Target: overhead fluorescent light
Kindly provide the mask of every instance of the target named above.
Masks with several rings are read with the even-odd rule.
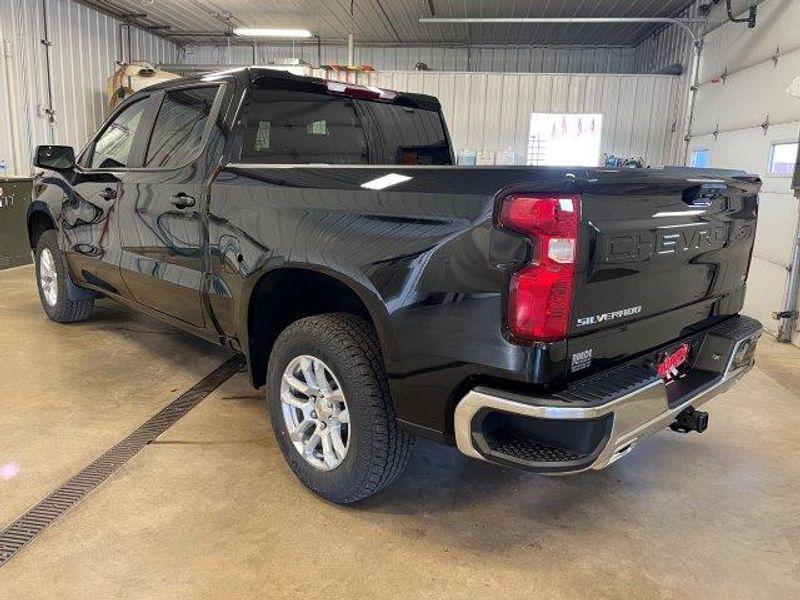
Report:
[[[403,175],[396,173],[391,173],[386,175],[361,184],[361,188],[376,190],[382,190],[387,188],[404,182],[412,179],[412,177]]]
[[[263,28],[237,28],[232,31],[235,35],[243,37],[262,37],[285,38],[309,38],[314,35],[311,31],[304,29]]]

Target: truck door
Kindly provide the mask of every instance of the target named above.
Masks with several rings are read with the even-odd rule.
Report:
[[[147,113],[154,99],[150,96],[142,96],[121,106],[95,137],[80,159],[78,167],[63,187],[65,192],[59,216],[67,260],[77,280],[95,285],[113,294],[130,297],[119,272],[120,243],[114,223],[121,198],[124,192],[124,183],[137,161],[136,150],[148,125]]]
[[[121,241],[120,267],[123,279],[137,302],[198,327],[204,327],[204,318],[201,295],[205,268],[202,217],[205,206],[205,181],[221,156],[223,137],[217,121],[225,83],[192,84],[159,92],[152,131],[144,154],[143,167],[132,172],[125,184],[119,212],[119,234]]]

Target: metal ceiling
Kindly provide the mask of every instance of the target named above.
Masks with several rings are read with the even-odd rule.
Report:
[[[356,0],[78,0],[117,15],[126,14],[134,24],[159,27],[153,32],[183,43],[219,43],[232,27],[289,27],[310,29],[325,41],[341,41],[352,31],[358,43],[395,44],[498,44],[633,46],[637,44],[660,26],[656,24],[524,24],[501,23],[485,24],[427,24],[418,22],[423,17],[675,17],[692,2],[685,0]],[[209,32],[204,36],[185,34],[193,32]]]

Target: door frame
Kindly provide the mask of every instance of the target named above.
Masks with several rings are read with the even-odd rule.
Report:
[[[139,178],[145,179],[149,176],[158,180],[160,173],[168,180],[170,174],[185,170],[201,162],[208,147],[212,132],[219,119],[225,116],[224,108],[230,102],[229,82],[223,79],[219,79],[212,81],[192,81],[156,90],[153,94],[153,103],[149,108],[148,120],[142,129],[142,136],[135,139],[135,157],[130,162],[136,166],[125,170],[123,185],[136,185]],[[157,118],[167,94],[176,91],[201,88],[217,88],[203,131],[201,141],[196,150],[180,165],[161,167],[149,167],[144,165],[149,147],[154,135]],[[178,320],[193,328],[199,328],[217,335],[207,298],[208,290],[208,274],[210,270],[207,229],[208,212],[207,199],[207,186],[211,178],[217,171],[213,168],[208,169],[198,169],[198,178],[192,185],[202,189],[202,194],[198,194],[196,210],[198,217],[198,252],[200,256],[200,286],[198,290],[198,300],[201,304],[201,313],[203,317],[203,325],[194,324],[142,303],[133,296],[132,300],[141,306]],[[121,228],[121,224],[118,211],[117,216],[117,227]],[[121,278],[125,279],[121,263],[120,266]],[[123,239],[123,231],[119,229],[119,238]],[[222,126],[223,133],[227,130]]]

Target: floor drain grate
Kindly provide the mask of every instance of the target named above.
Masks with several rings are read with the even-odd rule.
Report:
[[[0,568],[52,523],[79,502],[90,492],[98,486],[148,444],[153,441],[241,368],[244,364],[243,356],[235,356],[224,363],[206,377],[169,404],[130,434],[0,532]]]

